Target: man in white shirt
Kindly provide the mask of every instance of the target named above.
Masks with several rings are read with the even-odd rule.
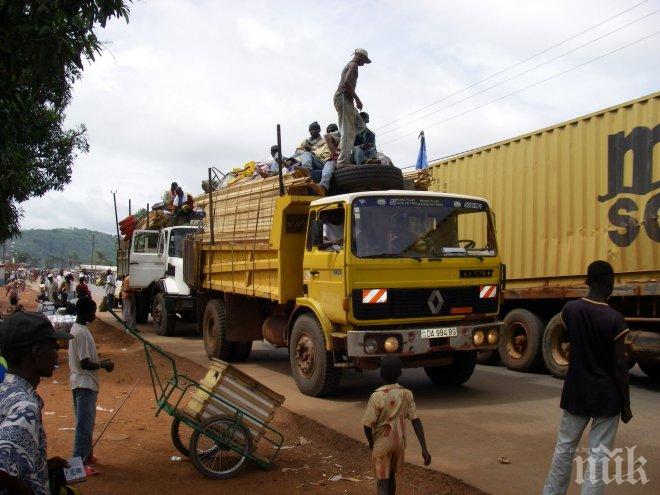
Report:
[[[107,359],[99,362],[94,340],[86,325],[95,319],[96,304],[90,297],[80,297],[76,305],[77,318],[71,329],[72,340],[69,347],[70,384],[73,396],[74,412],[76,423],[73,457],[81,457],[86,466],[87,476],[98,473],[88,465],[95,461],[92,450],[92,436],[94,428],[97,398],[99,387],[99,375],[98,370],[102,368],[109,372],[114,370],[114,361]]]
[[[114,307],[114,298],[116,286],[116,281],[115,277],[112,273],[111,269],[108,269],[106,273],[106,283],[105,287],[106,299],[108,306],[108,310],[111,311]]]

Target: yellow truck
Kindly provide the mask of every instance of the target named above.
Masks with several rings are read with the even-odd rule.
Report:
[[[377,369],[382,356],[393,354],[401,356],[405,368],[422,367],[435,385],[460,385],[470,378],[475,368],[477,352],[497,348],[501,324],[498,318],[503,271],[496,241],[495,218],[485,198],[414,190],[396,190],[357,192],[321,198],[297,194],[293,187],[288,194],[280,195],[276,177],[253,184],[226,188],[197,198],[196,203],[206,209],[204,232],[184,240],[184,278],[197,302],[198,321],[208,356],[236,362],[248,360],[253,341],[265,340],[275,346],[288,348],[292,373],[300,392],[312,396],[324,396],[337,389],[343,369]]]

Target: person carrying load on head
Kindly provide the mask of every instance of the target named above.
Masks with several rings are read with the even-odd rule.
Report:
[[[352,60],[342,70],[340,82],[337,90],[334,95],[333,102],[338,114],[339,129],[341,135],[337,165],[340,166],[351,164],[351,155],[357,132],[361,132],[365,128],[365,124],[358,113],[363,107],[362,102],[355,92],[358,75],[358,67],[371,63],[366,50],[359,48],[355,50]]]

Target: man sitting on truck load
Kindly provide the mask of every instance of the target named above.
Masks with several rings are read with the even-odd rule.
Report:
[[[330,183],[337,163],[339,138],[335,134],[329,133],[324,136],[330,154],[321,171],[313,171],[310,175],[312,182],[308,183],[309,188],[314,195],[321,196],[326,196],[330,188]]]
[[[368,160],[376,157],[377,153],[375,141],[375,133],[366,127],[369,122],[369,116],[367,112],[360,112],[359,114],[365,124],[365,128],[360,132],[356,134],[352,154],[352,160],[355,164],[360,165],[364,163]]]
[[[590,289],[587,297],[566,303],[560,315],[560,321],[567,331],[570,348],[569,367],[563,387],[560,406],[563,410],[552,464],[543,490],[542,495],[562,495],[567,492],[571,477],[572,463],[583,432],[590,421],[589,457],[582,487],[582,494],[602,494],[604,489],[603,464],[607,462],[607,452],[612,451],[619,420],[628,423],[632,417],[629,392],[628,362],[625,351],[625,336],[629,332],[625,318],[606,303],[614,287],[614,272],[610,264],[605,261],[596,261],[589,264],[586,282]]]
[[[300,161],[302,166],[311,172],[313,170],[322,170],[325,162],[329,158],[329,153],[325,145],[325,140],[321,135],[321,129],[318,122],[314,122],[309,125],[310,137],[303,140],[297,148],[295,157]]]

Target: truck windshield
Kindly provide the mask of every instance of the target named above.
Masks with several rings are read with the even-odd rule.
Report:
[[[352,249],[355,256],[362,258],[406,257],[410,258],[475,257],[496,256],[496,241],[490,220],[488,206],[485,202],[471,199],[424,196],[370,196],[354,199],[352,206]]]
[[[176,257],[183,258],[183,241],[186,235],[193,233],[197,231],[197,229],[184,228],[186,229],[173,229],[170,234],[168,254],[171,257]]]

